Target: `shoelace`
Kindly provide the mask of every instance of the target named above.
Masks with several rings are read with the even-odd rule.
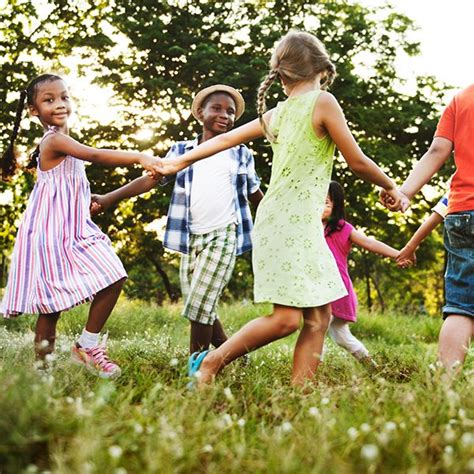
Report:
[[[92,357],[97,364],[106,370],[113,369],[117,365],[111,361],[106,353],[106,345],[108,337],[108,333],[106,333],[102,339],[101,344],[89,350]]]

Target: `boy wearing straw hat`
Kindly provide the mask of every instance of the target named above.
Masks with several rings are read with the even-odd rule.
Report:
[[[180,268],[180,279],[184,302],[183,315],[191,321],[190,353],[208,349],[211,344],[218,348],[227,338],[216,311],[219,298],[230,278],[235,264],[235,257],[251,249],[251,232],[253,225],[248,201],[256,208],[263,197],[252,154],[244,144],[201,161],[179,172],[174,178],[174,188],[172,193],[163,245],[167,248],[182,253]],[[175,142],[165,158],[180,156],[208,139],[231,130],[236,120],[241,116],[245,108],[243,97],[237,90],[229,86],[219,84],[202,89],[195,96],[192,105],[192,115],[203,124],[202,134],[193,140]],[[143,176],[122,187],[103,196],[93,195],[92,210],[95,215],[121,200],[147,192],[156,185],[157,181],[147,176]],[[164,177],[159,184],[165,184],[170,180]]]

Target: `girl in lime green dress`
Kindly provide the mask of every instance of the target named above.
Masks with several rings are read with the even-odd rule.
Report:
[[[178,158],[161,161],[163,175],[173,174],[196,161],[233,146],[265,135],[270,141],[274,152],[271,177],[267,193],[258,208],[253,235],[253,268],[255,276],[255,302],[273,302],[273,314],[258,318],[248,323],[215,351],[192,354],[189,363],[189,373],[201,384],[209,383],[224,366],[244,354],[290,334],[301,328],[294,352],[292,383],[299,386],[313,376],[318,366],[324,338],[330,319],[330,302],[347,295],[333,256],[325,241],[321,218],[332,172],[334,149],[336,145],[352,170],[360,177],[383,188],[393,199],[392,206],[398,209],[404,197],[397,191],[394,183],[376,164],[362,153],[349,130],[337,100],[325,90],[335,77],[335,68],[321,42],[311,34],[293,31],[283,37],[277,45],[270,62],[270,72],[260,87],[258,95],[259,118],[245,125],[210,140]],[[288,99],[273,109],[265,112],[265,97],[267,90],[275,79],[280,79]]]

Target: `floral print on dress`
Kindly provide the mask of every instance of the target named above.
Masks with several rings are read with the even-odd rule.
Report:
[[[346,290],[339,273],[333,256],[325,241],[321,220],[321,216],[331,176],[334,148],[334,144],[329,136],[318,138],[312,129],[311,118],[320,91],[312,91],[306,94],[292,98],[278,105],[274,112],[270,126],[277,139],[272,145],[274,154],[269,188],[258,208],[253,233],[254,242],[253,263],[255,278],[255,301],[276,303],[296,307],[313,307],[329,303],[345,295]]]

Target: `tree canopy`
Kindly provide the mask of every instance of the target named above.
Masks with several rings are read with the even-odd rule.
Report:
[[[41,6],[14,0],[8,0],[6,8],[0,14],[0,49],[3,59],[0,75],[1,122],[0,141],[4,150],[15,112],[17,94],[33,76],[47,70],[68,71],[64,58],[76,57],[78,75],[93,76],[96,84],[114,89],[114,120],[104,125],[92,117],[80,122],[73,132],[80,140],[92,145],[148,150],[162,156],[173,141],[192,137],[200,131],[190,112],[192,97],[200,89],[211,84],[225,83],[240,89],[248,106],[239,124],[255,118],[256,93],[260,82],[268,71],[268,62],[275,42],[292,27],[314,33],[324,43],[336,65],[338,76],[330,90],[342,105],[351,129],[364,152],[400,182],[430,143],[446,87],[431,77],[417,77],[414,91],[406,92],[406,79],[399,76],[397,59],[419,54],[419,44],[410,39],[413,22],[389,5],[379,8],[371,8],[346,0],[298,1],[285,0],[265,1],[132,1],[128,0],[71,2],[47,0]],[[171,190],[169,186],[120,204],[115,211],[96,218],[115,243],[131,277],[126,289],[129,295],[149,299],[176,298],[179,293],[177,273],[178,256],[166,251],[149,224],[166,216]],[[405,273],[374,255],[358,251],[353,252],[351,274],[363,291],[360,298],[368,303],[423,306],[433,310],[443,297],[440,285],[443,256],[439,236],[434,235],[423,245],[417,267]],[[333,177],[344,184],[349,220],[357,227],[396,247],[402,247],[430,208],[422,196],[407,216],[391,215],[378,204],[376,190],[353,174],[342,159],[337,157]],[[32,176],[22,172],[12,184],[0,183],[0,191],[13,191],[13,199],[1,209],[0,243],[5,260],[11,250],[17,224],[33,182]],[[87,172],[94,192],[105,193],[139,176],[136,169],[108,169],[90,165]],[[247,254],[238,263],[228,290],[234,296],[252,298],[252,276]],[[270,176],[272,151],[263,139],[250,144],[255,154],[257,169],[265,188]],[[26,121],[19,148],[25,153],[40,134],[38,126]],[[281,88],[275,84],[270,91],[269,106],[285,98]],[[443,184],[453,168],[446,167],[433,182]],[[148,140],[139,139],[137,133],[145,128],[153,131]]]

